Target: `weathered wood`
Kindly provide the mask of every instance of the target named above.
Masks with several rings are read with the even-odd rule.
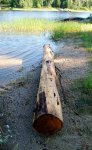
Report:
[[[39,133],[46,134],[52,134],[56,132],[62,128],[63,126],[63,122],[62,111],[60,99],[56,85],[56,76],[54,62],[54,53],[53,53],[51,48],[50,45],[44,45],[43,50],[43,58],[41,74],[40,79],[39,89],[38,89],[36,105],[34,113],[34,117],[33,126]]]

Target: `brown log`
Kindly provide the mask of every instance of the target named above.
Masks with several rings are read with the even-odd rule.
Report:
[[[56,132],[62,128],[63,126],[63,122],[62,111],[60,99],[56,85],[56,76],[54,62],[54,53],[53,53],[51,48],[50,45],[44,45],[43,48],[43,58],[41,74],[40,78],[40,82],[38,91],[37,96],[36,107],[34,113],[34,117],[33,126],[39,133],[44,134],[52,134]]]

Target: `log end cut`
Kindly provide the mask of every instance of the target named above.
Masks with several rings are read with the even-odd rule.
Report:
[[[42,115],[35,120],[33,124],[33,127],[41,134],[47,135],[51,135],[51,134],[55,133],[63,127],[63,122],[58,118],[51,114],[46,114]]]

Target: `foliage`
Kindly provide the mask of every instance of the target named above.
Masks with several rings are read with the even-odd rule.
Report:
[[[64,22],[52,21],[41,19],[35,19],[26,18],[22,19],[19,19],[14,21],[1,23],[0,26],[0,31],[7,32],[29,32],[27,33],[35,32],[33,33],[37,32],[50,31],[52,32],[52,38],[55,40],[57,40],[63,37],[67,37],[78,36],[83,40],[84,46],[88,49],[89,47],[91,51],[92,49],[92,24],[88,23],[82,23],[73,21],[69,22],[71,21]]]
[[[44,0],[44,3],[43,1],[44,6],[50,7],[52,4],[54,0]]]
[[[54,0],[53,5],[53,7],[60,7],[61,5],[61,1],[59,0]]]
[[[79,99],[75,101],[75,105],[79,113],[84,114],[92,114],[92,73],[89,73],[91,74],[86,77],[82,79],[78,79],[75,83],[76,87],[75,85],[75,90],[79,92],[77,93],[80,93],[80,98]]]
[[[20,0],[19,2],[19,6],[23,8],[32,7],[33,5],[33,1],[31,0],[25,0],[27,1],[23,0]]]
[[[84,7],[88,8],[91,8],[92,4],[92,0],[68,0],[67,3],[67,7],[70,8],[77,9],[82,8],[86,8]]]
[[[90,52],[92,52],[92,31],[88,32],[85,32],[81,34],[81,37],[83,41],[83,46]]]
[[[8,4],[12,6],[10,7],[44,7],[42,6],[48,7],[52,7],[50,6],[55,7],[68,8],[72,9],[70,8],[77,9],[83,9],[92,8],[92,0],[0,0],[0,3],[3,4]]]
[[[10,2],[10,6],[13,7],[19,7],[19,0],[11,0]]]
[[[33,6],[39,8],[43,6],[43,0],[37,0],[33,1]]]

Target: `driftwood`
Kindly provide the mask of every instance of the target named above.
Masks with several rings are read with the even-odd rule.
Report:
[[[43,50],[43,58],[41,74],[40,79],[39,89],[38,89],[36,105],[34,113],[34,117],[33,126],[39,133],[44,134],[52,134],[56,132],[62,128],[63,126],[63,122],[62,111],[60,99],[56,85],[56,76],[54,62],[54,53],[53,53],[51,48],[50,45],[44,45]]]
[[[88,22],[92,21],[92,15],[90,14],[91,15],[86,18],[78,17],[70,18],[66,18],[60,21],[77,21],[84,22]]]
[[[82,21],[86,19],[84,18],[79,17],[76,17],[72,18],[67,18],[62,21]]]

